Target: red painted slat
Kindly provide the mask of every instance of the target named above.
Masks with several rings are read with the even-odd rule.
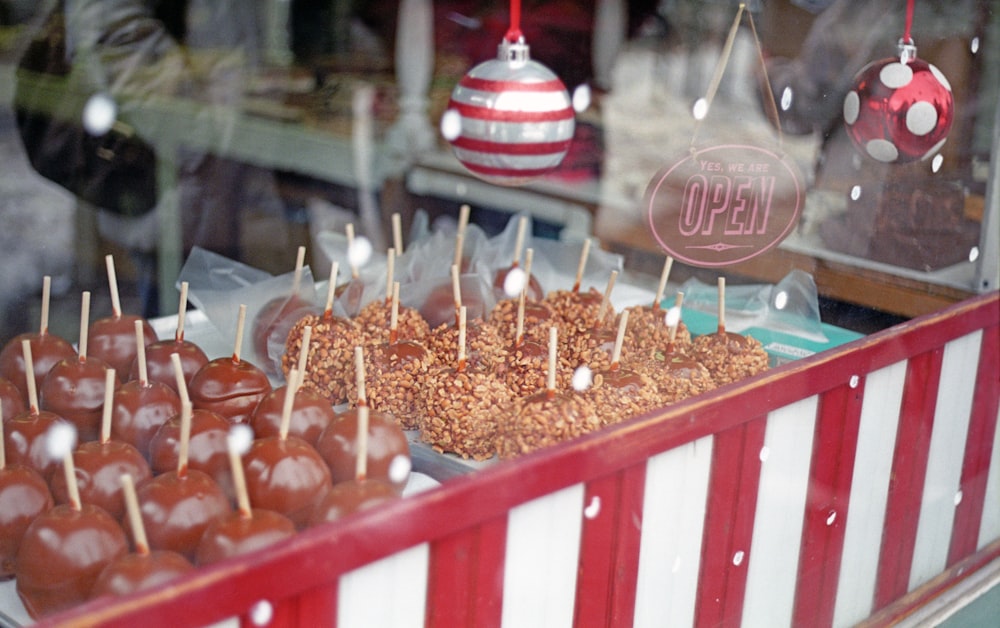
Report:
[[[943,347],[914,357],[908,362],[887,499],[886,514],[875,589],[874,609],[878,610],[907,592],[918,526],[943,355]]]
[[[504,553],[506,534],[506,518],[499,518],[445,537],[431,544],[429,563],[426,623],[427,628],[455,626],[482,626],[487,628],[501,625]]]
[[[642,518],[645,463],[622,470],[616,474],[595,480],[587,484],[584,501],[585,507],[576,595],[575,626],[605,625],[632,625],[634,612]]]
[[[983,513],[987,482],[997,425],[998,413],[1000,406],[1000,327],[995,326],[984,330],[981,343],[980,354],[960,483],[962,501],[957,505],[948,556],[948,566],[953,565],[976,551]]]
[[[713,448],[698,591],[695,607],[696,624],[700,626],[740,625],[745,593],[761,467],[760,452],[764,443],[766,416],[761,417],[716,435]],[[734,560],[739,552],[740,561]]]
[[[830,626],[833,621],[857,445],[865,380],[860,378],[855,389],[845,384],[821,396],[819,403],[804,521],[793,616],[793,625]]]

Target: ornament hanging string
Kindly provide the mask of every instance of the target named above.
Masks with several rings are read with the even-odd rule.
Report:
[[[707,116],[728,64],[746,5],[741,3],[731,27],[705,96],[702,100],[703,104],[702,115],[696,116],[696,122],[691,140],[690,149],[694,153],[697,136],[702,123]],[[751,12],[746,12],[761,68],[764,94],[764,104],[768,118],[776,130],[779,148],[783,146],[783,138],[777,106],[767,73],[762,46],[756,30]]]
[[[510,26],[505,36],[505,38],[508,42],[515,43],[519,42],[523,37],[523,33],[520,29],[520,24],[521,4],[520,0],[511,0],[510,15]]]
[[[905,25],[902,43],[912,45],[913,41],[911,36],[911,32],[914,9],[915,0],[907,0],[907,6],[905,20]]]

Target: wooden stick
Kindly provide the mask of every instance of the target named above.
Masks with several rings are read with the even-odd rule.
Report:
[[[75,475],[75,466],[72,453],[72,447],[71,450],[65,453],[63,457],[63,465],[69,503],[74,510],[81,511],[82,507],[78,484]]]
[[[136,348],[137,350],[136,359],[138,370],[138,379],[140,386],[144,388],[149,385],[148,376],[148,371],[143,330],[143,321],[139,319],[134,322],[134,330],[136,341]]]
[[[390,248],[387,252],[387,256],[386,275],[387,279],[386,284],[386,302],[390,302],[392,297],[392,290],[394,282],[395,249]]]
[[[283,441],[287,439],[290,428],[290,424],[291,416],[294,405],[295,395],[297,391],[299,383],[299,373],[298,369],[291,369],[287,378],[285,394],[279,428],[279,438]]]
[[[726,324],[725,317],[725,277],[718,277],[718,333],[722,334],[725,333]]]
[[[572,290],[574,293],[579,292],[581,285],[584,272],[591,245],[591,239],[586,239],[583,243],[576,273],[575,280]]]
[[[621,313],[615,342],[612,353],[611,364],[611,369],[613,370],[618,368],[620,362],[622,347],[625,335],[629,314],[627,309]]]
[[[672,256],[667,256],[665,260],[654,299],[652,309],[657,310],[661,309],[661,303],[673,262]]]
[[[458,350],[456,371],[463,371],[465,367],[466,357],[466,342],[467,308],[462,305],[459,310],[458,333]]]
[[[558,341],[558,332],[557,327],[553,325],[550,329],[549,344],[549,348],[547,378],[547,390],[551,393],[555,392],[556,386],[557,353]]]
[[[518,299],[518,307],[516,320],[515,337],[514,347],[518,347],[523,341],[526,292],[526,288],[521,290]]]
[[[331,318],[333,314],[333,304],[336,295],[337,277],[339,273],[339,262],[334,261],[331,266],[331,270],[328,283],[328,288],[326,297],[326,301],[324,309],[324,318]]]
[[[34,373],[33,360],[31,347],[29,339],[22,339],[22,345],[23,359],[25,367],[26,383],[27,392],[28,396],[29,410],[32,415],[37,415],[39,412],[39,406],[36,383]]]
[[[100,443],[105,444],[109,442],[111,437],[112,417],[116,373],[114,368],[108,368],[106,372],[104,401],[102,409],[102,418],[100,434]],[[138,321],[137,324],[142,324]]]
[[[390,319],[390,327],[389,344],[397,343],[398,327],[399,292],[399,282],[395,282],[393,285],[391,306]]]
[[[524,277],[524,290],[527,291],[530,287],[533,258],[533,248],[528,247],[525,252]]]
[[[456,237],[456,243],[453,264],[457,265],[461,268],[464,245],[465,235],[469,219],[470,209],[470,205],[464,204],[460,207],[458,226]]]
[[[352,279],[359,279],[359,274],[358,269],[352,260],[351,252],[354,246],[355,238],[355,232],[353,223],[348,223],[345,227],[345,231],[347,242],[347,257],[351,273]]]
[[[189,448],[193,410],[192,404],[189,399],[183,399],[181,404],[180,429],[177,471],[178,477],[185,477],[188,469]]]
[[[611,271],[610,277],[601,301],[598,313],[597,320],[598,325],[600,326],[604,324],[604,320],[610,305],[610,295],[616,281],[618,271]]]
[[[454,302],[456,318],[456,325],[458,320],[459,311],[462,307],[462,298],[460,280],[459,266],[455,264],[451,264],[451,276],[452,290]]]
[[[521,254],[525,239],[528,220],[527,216],[519,216],[512,262],[511,266],[514,267],[518,266],[520,262]]]
[[[311,343],[312,326],[305,326],[303,330],[302,343],[297,362],[297,368],[304,381],[304,375],[307,369],[309,347]]]
[[[393,247],[397,253],[397,254],[402,255],[404,251],[403,242],[401,220],[400,214],[396,212],[391,215],[391,221],[393,240]]]
[[[84,362],[87,356],[90,308],[90,303],[91,295],[89,291],[83,291],[81,299],[80,334],[78,345],[78,353],[80,361]]]
[[[297,250],[296,262],[293,277],[293,283],[291,293],[293,295],[297,295],[301,284],[302,275],[303,275],[306,247],[304,246],[299,246]]]
[[[182,403],[190,403],[190,399],[186,381],[184,374],[181,360],[179,354],[175,352],[170,356],[174,370],[176,384],[177,384],[178,395]]]
[[[234,490],[237,500],[238,512],[241,517],[245,519],[252,519],[252,511],[247,488],[244,470],[241,458],[241,453],[238,449],[237,443],[237,439],[231,431],[227,436],[227,453],[234,486]]]
[[[362,346],[355,346],[355,353],[356,384],[357,392],[357,402],[358,406],[363,406],[367,405],[367,401],[365,383],[364,351]]]
[[[49,314],[51,287],[51,276],[47,275],[43,277],[43,286],[41,308],[41,314],[39,334],[44,335],[48,333],[49,319]]]
[[[239,308],[235,338],[233,356],[232,358],[234,363],[239,363],[241,360],[241,350],[245,324],[247,307],[245,304],[240,304]]]
[[[110,292],[111,294],[113,314],[114,318],[120,318],[122,314],[121,305],[119,294],[115,268],[113,257],[111,254],[105,256]]]
[[[123,493],[127,516],[129,521],[137,554],[144,555],[148,555],[150,551],[147,537],[144,525],[133,479],[130,474],[122,474],[120,480],[122,485]]]
[[[356,480],[363,481],[366,479],[367,471],[367,452],[369,421],[369,409],[366,405],[357,407],[357,422],[358,420],[357,433],[358,437],[355,473]]]
[[[184,338],[184,329],[186,314],[189,286],[189,282],[181,282],[178,312],[178,320],[177,329],[175,335],[175,340],[180,343]]]

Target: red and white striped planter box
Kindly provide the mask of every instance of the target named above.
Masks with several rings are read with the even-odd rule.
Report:
[[[258,554],[204,569],[170,587],[114,601],[102,600],[42,623],[63,625],[172,626],[225,621],[252,626],[252,610],[270,609],[270,626],[461,626],[842,626],[865,622],[879,626],[898,620],[1000,555],[1000,298],[995,292],[859,340],[579,440],[446,482],[441,487],[312,531]]]

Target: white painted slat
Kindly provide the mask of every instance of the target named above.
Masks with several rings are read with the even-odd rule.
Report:
[[[876,575],[887,501],[888,489],[894,452],[907,365],[905,360],[871,373],[866,378],[855,461],[835,608],[833,626],[851,626],[870,615],[876,583]]]
[[[638,628],[668,626],[693,626],[713,443],[713,436],[706,436],[696,441],[654,456],[647,461],[644,491],[644,499],[634,625]]]
[[[578,484],[518,506],[509,513],[505,556],[502,625],[507,628],[554,628],[572,626],[583,513],[584,485]]]
[[[982,520],[976,549],[981,549],[1000,537],[1000,409],[998,409],[998,426],[995,432],[986,490]]]
[[[424,625],[429,561],[429,548],[427,544],[421,544],[353,570],[340,578],[338,594],[337,621],[338,628],[371,628],[375,627],[418,628]]]
[[[947,343],[944,349],[939,389],[935,412],[913,558],[910,571],[909,590],[912,590],[943,571],[947,565],[947,559],[957,500],[961,499],[959,491],[978,363],[982,332],[977,331]]]
[[[748,574],[742,621],[745,626],[791,626],[806,501],[819,397],[812,396],[771,412],[767,420],[763,449],[761,453],[762,465],[751,546],[746,557]]]

